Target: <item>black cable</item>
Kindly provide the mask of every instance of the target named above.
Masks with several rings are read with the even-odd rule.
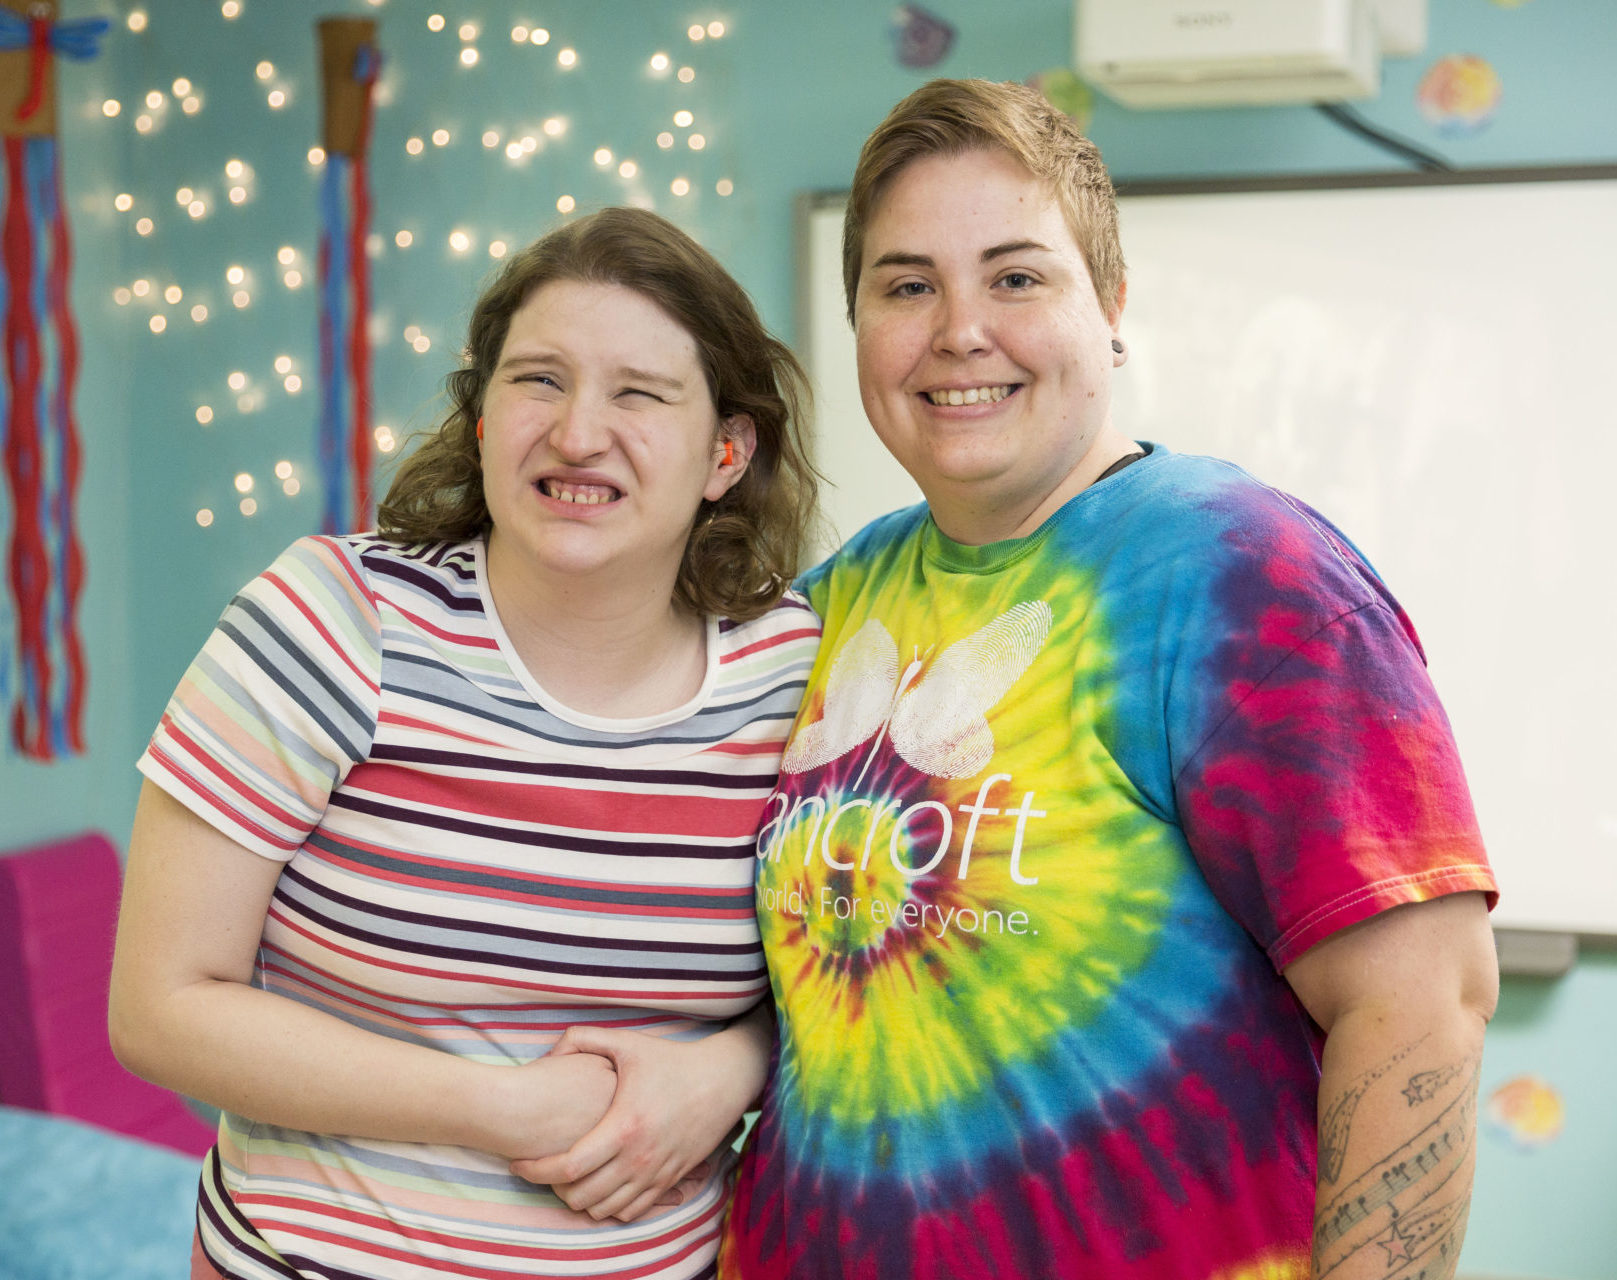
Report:
[[[1434,172],[1452,171],[1453,167],[1440,157],[1372,125],[1351,108],[1339,103],[1317,103],[1316,109],[1341,127],[1410,162],[1423,171]]]

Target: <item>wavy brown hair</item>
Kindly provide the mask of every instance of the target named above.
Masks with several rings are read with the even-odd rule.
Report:
[[[1114,187],[1095,144],[1065,115],[1034,89],[1010,81],[935,79],[899,101],[866,140],[856,166],[844,221],[843,272],[849,320],[853,323],[866,227],[892,180],[911,162],[936,155],[953,156],[979,148],[1005,151],[1049,187],[1084,258],[1103,311],[1111,317],[1125,278]]]
[[[476,425],[514,313],[542,286],[559,281],[615,285],[633,290],[654,303],[692,337],[719,420],[743,414],[755,425],[756,447],[741,478],[716,502],[701,502],[675,584],[675,600],[693,610],[746,621],[773,607],[795,575],[815,510],[817,480],[803,444],[803,426],[811,400],[807,376],[791,351],[765,329],[748,295],[711,255],[680,229],[651,211],[612,207],[567,223],[513,256],[479,298],[472,313],[463,365],[447,377],[449,410],[400,464],[378,513],[381,534],[410,544],[462,540],[486,534],[491,523],[483,489]]]

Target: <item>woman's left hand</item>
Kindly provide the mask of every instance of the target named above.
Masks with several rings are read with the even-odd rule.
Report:
[[[682,1196],[675,1186],[736,1137],[736,1123],[761,1092],[767,1069],[772,1031],[771,1010],[761,1006],[727,1029],[699,1041],[673,1041],[635,1031],[575,1026],[562,1037],[550,1054],[593,1053],[613,1061],[619,1081],[612,1102],[602,1120],[567,1151],[545,1158],[512,1160],[510,1170],[532,1183],[549,1185],[568,1207],[599,1220],[612,1217],[629,1223],[661,1203],[678,1203]]]

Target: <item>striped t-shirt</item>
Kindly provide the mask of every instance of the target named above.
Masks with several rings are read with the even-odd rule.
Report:
[[[266,921],[253,982],[373,1032],[492,1064],[532,1061],[577,1023],[698,1039],[752,1006],[768,988],[753,909],[753,841],[819,639],[816,616],[795,596],[749,624],[709,620],[707,679],[689,704],[643,720],[604,719],[573,712],[545,694],[517,658],[489,598],[482,542],[406,549],[371,536],[302,539],[234,600],[177,690],[139,767],[146,776],[248,850],[285,862]],[[460,1275],[693,1277],[710,1273],[731,1167],[723,1160],[701,1193],[631,1225],[596,1222],[509,1173],[502,1157],[472,1150],[309,1134],[226,1114],[204,1174],[197,1227],[208,1256],[235,1277]]]

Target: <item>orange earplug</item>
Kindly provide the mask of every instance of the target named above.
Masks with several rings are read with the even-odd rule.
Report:
[[[476,437],[480,442],[484,437],[484,421],[483,417],[479,417],[476,426]]]
[[[724,451],[723,464],[727,466],[734,465],[735,460],[734,455],[733,441],[727,438],[724,443]]]

